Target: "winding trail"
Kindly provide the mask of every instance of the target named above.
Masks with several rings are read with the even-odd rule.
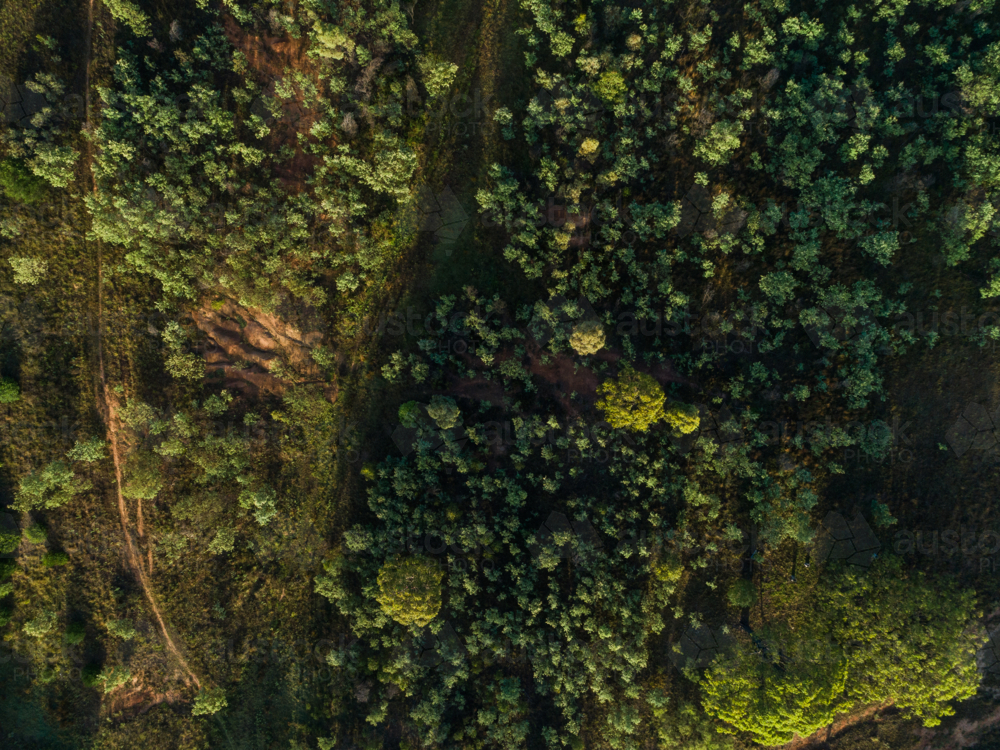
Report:
[[[102,243],[97,239],[97,301],[96,342],[99,382],[96,392],[97,407],[105,422],[115,470],[117,503],[125,546],[125,561],[140,585],[156,621],[167,649],[175,658],[183,671],[185,683],[189,685],[193,684],[200,689],[201,683],[171,636],[150,584],[147,571],[143,569],[142,557],[132,531],[128,507],[122,492],[123,484],[123,462],[119,439],[119,421],[117,411],[117,403],[108,386],[105,374],[103,341],[104,333],[103,264]],[[94,0],[89,0],[86,39],[85,84],[85,129],[88,134],[92,131],[91,114],[90,75],[93,45],[92,38],[94,19]],[[85,170],[90,178],[92,192],[96,195],[98,191],[93,171],[93,141],[87,139]],[[140,540],[144,537],[141,500],[137,503],[138,533]],[[150,547],[148,572],[152,573],[152,551]]]

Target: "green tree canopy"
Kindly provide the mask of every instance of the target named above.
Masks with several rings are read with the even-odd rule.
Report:
[[[228,705],[224,689],[222,688],[204,688],[197,694],[192,711],[192,715],[211,715],[217,713]]]
[[[427,409],[428,415],[433,419],[441,429],[449,429],[461,424],[461,412],[453,399],[444,396],[434,395]]]
[[[942,718],[955,712],[949,703],[974,696],[980,682],[975,656],[982,640],[972,626],[978,616],[974,592],[930,583],[920,574],[907,577],[897,556],[879,559],[868,571],[850,566],[821,581],[810,623],[794,633],[763,630],[740,642],[733,659],[716,661],[706,673],[702,685],[705,710],[738,730],[749,732],[761,744],[782,744],[791,740],[794,733],[806,735],[831,723],[835,714],[857,704],[891,703],[929,726],[939,725]],[[809,653],[805,645],[823,643],[818,653]]]
[[[24,513],[40,509],[53,509],[65,505],[76,495],[90,488],[92,484],[77,478],[67,464],[61,461],[53,461],[40,471],[22,478],[13,508]]]
[[[791,741],[795,734],[806,736],[830,724],[837,713],[849,705],[844,696],[848,671],[846,659],[840,654],[824,654],[825,658],[816,660],[782,657],[782,645],[788,641],[786,637],[776,637],[771,633],[762,633],[752,638],[744,637],[739,641],[732,658],[719,657],[705,674],[702,684],[702,698],[705,711],[738,730],[750,733],[756,742],[766,745],[779,745]]]
[[[603,325],[599,321],[592,320],[579,322],[574,328],[570,338],[570,344],[579,355],[587,355],[594,354],[604,347],[606,340],[606,336]]]
[[[678,402],[670,402],[667,406],[665,410],[664,418],[673,429],[682,434],[689,434],[697,430],[700,424],[700,418],[697,406],[690,404],[685,404]]]
[[[435,618],[442,604],[442,592],[441,583],[444,573],[434,561],[420,557],[408,557],[387,562],[378,573],[378,592],[377,599],[384,612],[401,624],[410,625],[426,626]]]
[[[650,426],[664,417],[664,404],[666,397],[661,387],[652,376],[629,369],[623,372],[617,379],[606,381],[599,386],[598,393],[602,398],[596,404],[612,427],[620,429],[631,429],[641,432],[647,431]]]
[[[981,680],[976,665],[976,653],[982,642],[972,626],[978,615],[974,591],[929,581],[921,574],[905,575],[900,557],[888,556],[878,560],[867,573],[850,566],[843,570],[832,585],[821,589],[819,609],[823,627],[837,643],[849,644],[850,679],[847,696],[861,703],[879,703],[889,701],[909,715],[919,717],[926,726],[937,726],[942,718],[954,714],[950,702],[963,700],[975,694]]]

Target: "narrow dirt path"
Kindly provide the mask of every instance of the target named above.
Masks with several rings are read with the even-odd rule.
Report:
[[[96,392],[97,407],[104,419],[115,470],[117,503],[125,546],[126,563],[140,585],[152,611],[168,651],[174,656],[185,674],[185,681],[188,685],[193,684],[200,689],[201,684],[171,636],[155,598],[147,573],[143,568],[141,554],[132,532],[128,507],[122,492],[123,484],[123,462],[119,439],[119,421],[117,411],[117,402],[110,391],[105,374],[103,341],[104,333],[103,264],[102,244],[98,239],[97,244],[97,305],[96,342],[99,382]],[[94,20],[94,0],[89,0],[86,39],[85,84],[85,128],[89,135],[92,127],[91,118],[90,77],[93,46],[92,35]],[[92,141],[88,139],[84,166],[90,178],[92,192],[97,195],[97,188],[92,168],[94,158]],[[141,500],[137,512],[140,538],[143,537]],[[149,553],[149,575],[152,571],[152,549]]]

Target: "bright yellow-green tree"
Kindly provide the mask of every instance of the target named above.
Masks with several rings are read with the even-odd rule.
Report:
[[[980,680],[976,665],[976,653],[983,641],[972,626],[978,617],[974,591],[927,580],[920,574],[905,574],[899,557],[891,555],[880,559],[866,572],[849,565],[828,585],[821,590],[818,611],[829,637],[842,644],[849,644],[850,677],[847,696],[861,703],[880,703],[889,701],[909,715],[919,717],[926,726],[937,726],[942,718],[955,713],[949,702],[970,698],[976,693]]]
[[[678,402],[672,402],[665,408],[665,419],[672,428],[682,434],[689,434],[697,430],[700,424],[700,418],[697,406]]]
[[[421,557],[408,557],[387,562],[379,571],[377,579],[379,590],[377,599],[383,611],[399,623],[409,626],[414,625],[422,627],[428,625],[438,613],[442,604],[442,593],[441,582],[445,572],[432,560]]]
[[[599,386],[598,393],[602,398],[596,403],[611,426],[617,429],[631,429],[642,432],[648,430],[650,426],[664,417],[665,394],[655,379],[647,374],[627,369],[616,379],[606,381]]]
[[[600,351],[606,343],[606,334],[603,326],[599,321],[592,320],[579,322],[574,328],[570,337],[570,344],[579,355],[589,355]]]
[[[851,705],[845,698],[845,688],[848,672],[847,661],[841,654],[826,652],[821,660],[781,657],[783,638],[775,638],[763,632],[755,637],[740,640],[733,653],[717,659],[705,674],[702,683],[702,703],[705,711],[737,730],[750,733],[756,742],[765,745],[779,745],[791,741],[795,734],[806,736],[830,724],[838,713]]]
[[[981,679],[976,667],[976,653],[982,642],[974,626],[978,616],[974,591],[928,582],[921,574],[907,576],[898,557],[879,558],[868,571],[850,565],[839,571],[827,571],[815,598],[809,626],[777,638],[764,632],[738,646],[734,660],[716,662],[705,674],[702,686],[704,710],[740,731],[750,732],[761,744],[781,744],[790,740],[794,732],[803,736],[829,724],[836,713],[858,704],[891,703],[907,715],[920,718],[926,726],[935,726],[955,712],[950,703],[974,696]],[[818,654],[803,658],[807,645],[825,644]]]

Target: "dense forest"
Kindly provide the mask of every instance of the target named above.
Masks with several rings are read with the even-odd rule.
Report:
[[[1000,747],[1000,14],[994,0],[504,0],[4,0],[0,19],[0,748],[23,749],[747,750],[754,747],[929,750]]]

